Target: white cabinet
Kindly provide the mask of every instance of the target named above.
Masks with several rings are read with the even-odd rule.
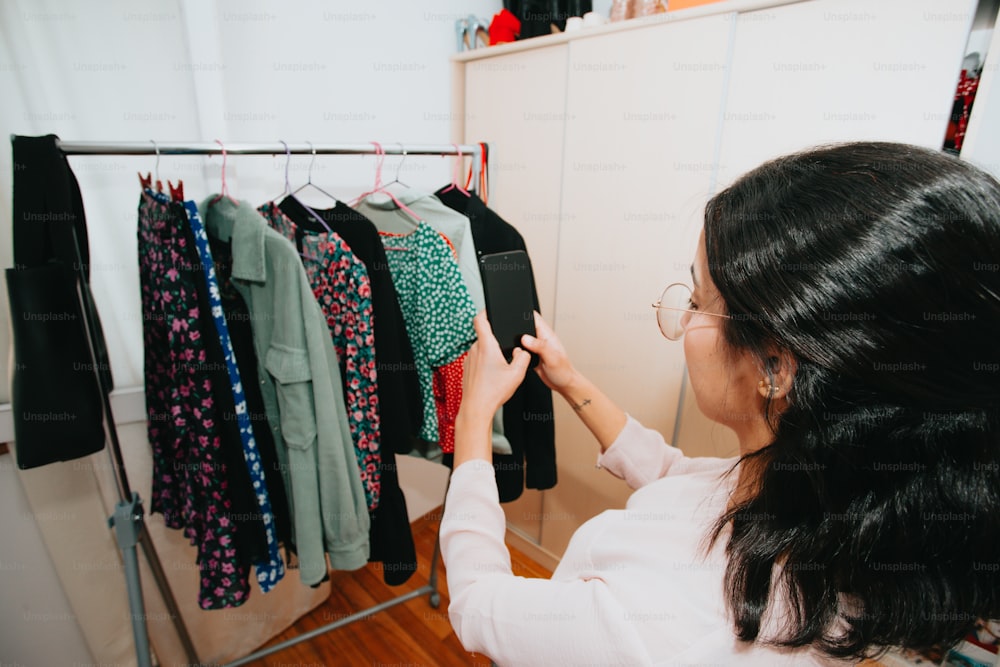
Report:
[[[524,234],[532,255],[544,308],[578,367],[629,412],[692,455],[734,456],[737,447],[731,431],[707,421],[699,412],[685,380],[682,347],[659,336],[650,304],[668,282],[687,279],[708,196],[769,157],[815,144],[854,139],[878,139],[941,146],[975,5],[974,0],[957,0],[946,7],[932,0],[809,0],[795,3],[734,0],[662,16],[457,55],[461,93],[456,105],[466,141],[490,141],[493,181],[491,204]],[[508,520],[553,555],[560,556],[576,527],[603,509],[621,507],[630,490],[593,466],[598,447],[573,412],[556,398],[556,427],[559,485],[507,506]]]
[[[700,212],[710,188],[717,130],[717,112],[723,95],[724,71],[731,22],[713,15],[672,26],[668,32],[661,25],[570,43],[560,236],[555,327],[576,366],[641,422],[670,436],[674,426],[683,372],[682,344],[665,340],[658,330],[651,304],[668,283],[686,280],[701,226]],[[557,419],[557,455],[560,483],[545,495],[545,510],[553,515],[584,520],[609,507],[620,507],[630,491],[618,480],[593,468],[597,450],[592,437],[561,399]],[[542,546],[560,553],[577,525],[568,520],[548,523],[542,530]]]
[[[490,140],[490,206],[520,231],[531,255],[541,311],[551,322],[556,309],[556,275],[560,217],[560,193],[564,142],[564,118],[567,69],[567,45],[559,45],[512,54],[504,58],[469,61],[461,78],[467,102],[459,117],[464,119],[465,135],[460,141]],[[505,506],[509,524],[521,530],[532,541],[539,542],[543,515],[541,492],[526,489],[520,499]]]

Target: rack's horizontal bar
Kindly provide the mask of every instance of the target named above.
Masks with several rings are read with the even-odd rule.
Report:
[[[202,142],[102,142],[57,140],[57,147],[66,155],[161,155],[222,155],[223,147],[216,143]],[[309,154],[351,154],[358,155],[373,154],[377,152],[374,143],[349,143],[345,144],[317,143],[288,143],[287,148],[280,142],[268,143],[239,143],[225,144],[226,154],[257,155]],[[401,155],[456,155],[460,153],[468,155],[478,154],[480,147],[474,144],[411,144],[388,143],[380,145],[386,154]]]

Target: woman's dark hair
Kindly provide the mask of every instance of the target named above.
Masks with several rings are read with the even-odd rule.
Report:
[[[705,214],[705,241],[710,274],[733,317],[723,325],[729,347],[754,354],[765,374],[778,349],[791,354],[798,363],[785,410],[767,415],[773,431],[772,443],[741,458],[741,466],[761,472],[753,490],[719,519],[712,537],[717,540],[731,524],[725,587],[739,638],[790,646],[812,645],[833,656],[865,658],[889,647],[927,648],[953,645],[974,627],[976,619],[1000,616],[1000,184],[984,172],[940,152],[894,143],[852,143],[814,149],[773,160],[751,171],[709,201]],[[776,638],[762,631],[762,616],[775,595],[784,595],[792,614]]]

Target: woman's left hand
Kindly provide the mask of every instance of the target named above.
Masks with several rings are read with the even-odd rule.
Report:
[[[482,419],[491,422],[493,415],[512,395],[523,380],[530,361],[530,353],[519,347],[514,350],[511,363],[507,362],[492,332],[491,327],[484,311],[479,311],[474,320],[474,326],[477,336],[477,342],[472,345],[465,362],[463,377],[463,394],[459,415],[465,418]]]

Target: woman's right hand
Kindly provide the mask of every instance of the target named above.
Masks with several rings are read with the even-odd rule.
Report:
[[[535,370],[546,386],[555,391],[562,392],[577,377],[577,372],[570,362],[562,344],[552,329],[536,310],[534,316],[536,336],[523,335],[521,341],[523,348],[538,355],[540,361]]]

